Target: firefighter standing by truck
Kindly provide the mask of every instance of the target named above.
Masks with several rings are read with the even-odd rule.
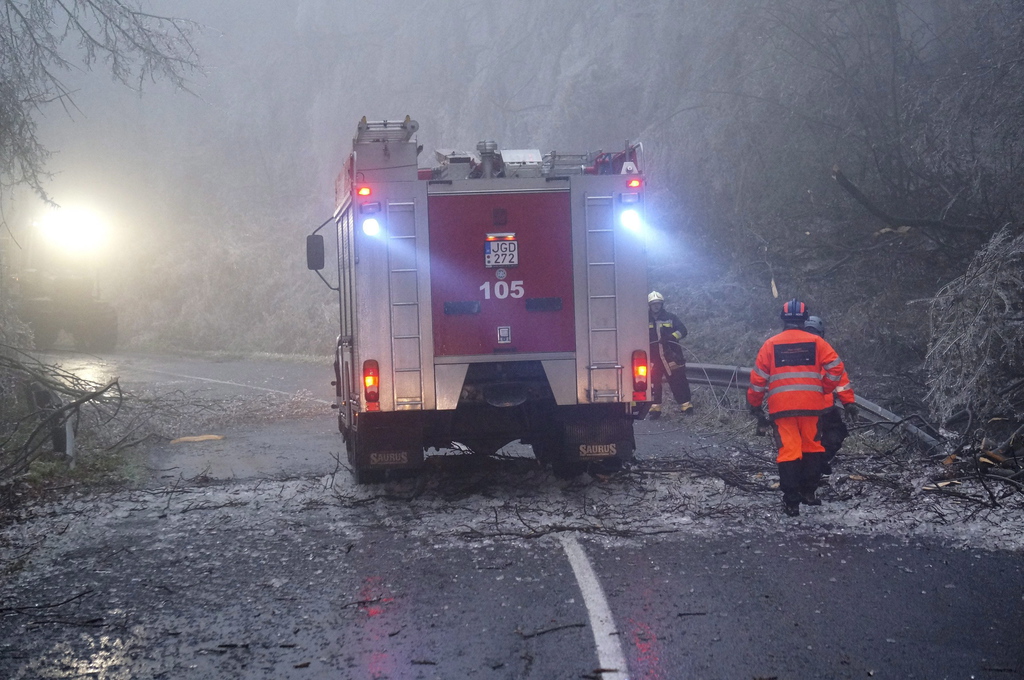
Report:
[[[831,464],[849,432],[843,413],[836,401],[837,395],[841,405],[854,404],[855,398],[848,375],[844,370],[843,376],[836,387],[834,393],[825,395],[825,411],[819,418],[819,429],[821,437],[821,443],[825,450],[822,471],[826,475],[832,472]],[[823,320],[816,316],[809,316],[804,325],[804,330],[824,338],[824,327]]]
[[[783,323],[783,331],[767,340],[759,350],[751,373],[747,399],[753,414],[761,424],[770,419],[778,448],[777,461],[785,515],[799,516],[799,504],[821,505],[814,493],[819,483],[825,451],[821,443],[817,420],[825,410],[824,398],[836,390],[846,374],[843,363],[833,348],[822,338],[806,331],[803,327],[809,316],[807,306],[796,298],[784,304],[780,317]],[[855,418],[856,408],[852,402],[845,405],[848,418]],[[767,396],[768,417],[761,410]],[[853,396],[847,382],[845,392]]]
[[[652,396],[652,405],[650,409],[650,419],[657,419],[661,417],[663,391],[662,380],[667,380],[682,413],[692,415],[694,411],[689,383],[685,373],[686,365],[684,354],[680,341],[687,336],[687,329],[678,317],[664,308],[664,296],[655,290],[648,295],[650,353],[652,368],[651,388]]]

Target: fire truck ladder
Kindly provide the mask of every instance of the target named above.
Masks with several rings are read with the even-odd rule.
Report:
[[[422,345],[419,321],[419,307],[420,303],[417,261],[417,240],[415,228],[415,204],[411,202],[388,203],[388,258],[391,313],[391,340],[395,410],[417,410],[423,407],[422,371],[421,350]]]
[[[613,220],[613,197],[584,195],[585,211],[588,317],[588,394],[591,402],[622,402],[622,377],[623,367],[619,360],[617,308],[617,291]]]
[[[418,123],[408,116],[402,121],[367,121],[365,116],[359,121],[355,143],[384,142],[408,142],[418,129]]]

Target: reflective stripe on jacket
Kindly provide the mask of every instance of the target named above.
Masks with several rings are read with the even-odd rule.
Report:
[[[837,396],[841,404],[855,403],[855,395],[847,372],[844,370],[842,375],[836,386],[834,393],[825,395],[825,399],[826,409],[835,405]]]
[[[845,403],[844,394],[852,395],[843,363],[829,343],[820,337],[800,329],[787,329],[764,342],[758,353],[750,378],[747,400],[753,407],[761,407],[767,395],[769,415],[773,418],[820,414],[826,410],[826,395],[831,395],[841,384],[845,387],[839,398]]]
[[[649,339],[651,346],[651,361],[656,357],[661,357],[663,366],[668,374],[673,373],[667,363],[686,364],[680,341],[687,336],[687,330],[678,316],[663,309],[656,315],[649,309]]]
[[[656,316],[649,310],[649,339],[650,343],[663,342],[673,342],[677,343],[687,336],[687,330],[681,321],[678,316],[667,311],[663,308]]]

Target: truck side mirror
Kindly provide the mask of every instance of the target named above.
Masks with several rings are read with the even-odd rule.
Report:
[[[306,246],[307,268],[310,270],[319,271],[323,269],[325,265],[325,253],[323,236],[318,234],[311,234],[306,237]]]

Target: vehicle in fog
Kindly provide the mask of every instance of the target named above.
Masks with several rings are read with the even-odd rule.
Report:
[[[43,218],[32,223],[27,233],[22,263],[14,278],[19,317],[33,329],[36,349],[52,349],[58,342],[62,331],[70,336],[78,350],[90,352],[107,352],[115,349],[118,333],[118,317],[114,306],[102,299],[100,294],[98,256],[103,244],[105,228],[98,218],[86,211],[63,208],[50,210]]]
[[[413,470],[423,465],[425,449],[450,447],[454,441],[477,454],[492,454],[515,439],[531,446],[537,458],[565,475],[594,463],[611,469],[631,459],[634,451],[633,422],[640,403],[649,400],[642,146],[634,144],[617,153],[543,154],[537,150],[502,150],[492,141],[479,142],[475,151],[438,150],[433,168],[418,168],[417,123],[408,118],[398,121],[360,121],[351,153],[336,185],[337,207],[334,216],[307,238],[307,265],[324,279],[325,245],[320,230],[333,221],[337,230],[337,283],[330,286],[339,291],[340,328],[334,366],[339,424],[357,483],[380,481],[392,470]]]

